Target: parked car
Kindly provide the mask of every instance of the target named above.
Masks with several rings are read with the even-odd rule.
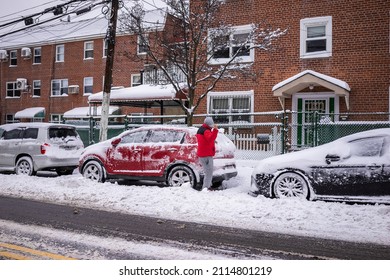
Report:
[[[196,137],[197,127],[187,127],[154,125],[139,128],[124,132],[118,136],[106,141],[92,145],[86,148],[80,159],[79,166],[80,173],[85,177],[96,181],[103,182],[107,179],[116,179],[121,178],[125,179],[146,180],[165,182],[170,186],[181,186],[185,183],[190,183],[193,188],[198,188],[203,178],[203,173],[197,157],[197,141]],[[213,183],[219,183],[237,175],[236,165],[234,157],[235,145],[224,135],[219,132],[216,142],[216,153],[214,163],[214,172]]]
[[[253,172],[251,180],[251,194],[278,198],[295,197],[307,199],[342,200],[372,200],[372,197],[382,198],[390,195],[390,128],[385,128],[361,132],[344,137],[330,143],[300,151],[276,156],[261,160]]]
[[[77,168],[78,164],[78,160],[84,147],[84,146],[74,126],[49,123],[15,123],[0,125],[0,170],[17,172],[16,174],[34,175],[37,171],[46,170],[55,171],[60,175],[72,174],[73,170]]]

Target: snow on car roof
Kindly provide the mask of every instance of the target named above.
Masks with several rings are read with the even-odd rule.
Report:
[[[40,123],[24,122],[20,122],[18,123],[13,123],[1,125],[0,128],[7,130],[13,129],[17,127],[57,127],[61,127],[74,128],[74,126],[65,124],[47,123]]]

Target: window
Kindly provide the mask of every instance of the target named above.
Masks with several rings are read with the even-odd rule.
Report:
[[[84,59],[93,59],[94,55],[94,44],[91,40],[91,42],[85,42],[84,45]]]
[[[93,77],[85,77],[84,80],[84,94],[87,95],[92,94],[93,92]]]
[[[151,135],[149,137],[148,142],[155,143],[166,142],[179,143],[181,142],[183,138],[185,133],[181,131],[167,130],[153,130],[155,131],[151,131]]]
[[[108,51],[108,42],[105,38],[103,41],[103,57],[107,57]]]
[[[41,49],[39,46],[38,48],[34,48],[33,57],[33,63],[36,64],[40,64],[41,62]]]
[[[208,112],[211,114],[219,114],[213,117],[216,123],[246,122],[247,123],[252,122],[252,116],[248,115],[228,115],[230,114],[249,113],[253,112],[253,91],[248,92],[231,92],[221,93],[211,92],[208,96]]]
[[[16,97],[20,97],[21,93],[21,91],[17,89],[16,82],[7,82],[6,85],[7,89],[6,90],[6,97],[11,98]]]
[[[137,86],[142,84],[141,81],[141,75],[139,74],[132,74],[131,77],[131,86]]]
[[[50,121],[52,123],[63,123],[63,115],[59,114],[51,114]]]
[[[33,97],[40,97],[41,95],[41,81],[39,80],[34,80],[33,83]]]
[[[56,48],[56,62],[64,62],[65,49],[64,45],[57,45]]]
[[[143,36],[138,36],[137,53],[138,54],[146,54],[148,51],[148,46],[149,44],[147,35]]]
[[[209,37],[210,43],[211,53],[210,64],[220,64],[227,63],[236,54],[236,62],[254,62],[254,51],[251,47],[251,42],[249,26],[242,26],[240,27],[236,27],[230,35],[225,35],[213,34],[213,29],[209,33]]]
[[[331,16],[327,17],[323,17],[302,19],[300,23],[300,58],[308,58],[327,57],[332,56],[332,17]]]
[[[23,138],[28,139],[37,139],[38,137],[38,130],[40,129],[36,128],[26,128],[23,132]]]
[[[148,132],[146,129],[145,131],[141,131],[132,133],[130,133],[126,135],[122,138],[121,143],[125,144],[138,143],[143,143],[145,140],[146,136]]]
[[[9,130],[4,132],[2,136],[4,140],[22,139],[23,131],[21,128],[14,128],[16,129]]]
[[[6,123],[14,123],[19,121],[17,119],[16,121],[13,114],[12,114],[7,114],[6,117]]]
[[[15,50],[11,51],[10,52],[10,66],[17,66],[17,51]]]
[[[384,137],[369,137],[371,138],[366,138],[354,140],[350,142],[349,142],[351,154],[355,156],[364,157],[373,157],[380,156],[381,151],[384,145]]]
[[[57,80],[52,80],[51,87],[51,96],[58,96],[67,95],[68,93],[68,80],[66,79],[59,79]]]

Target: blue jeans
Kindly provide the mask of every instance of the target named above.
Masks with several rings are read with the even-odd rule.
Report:
[[[204,173],[203,184],[203,188],[209,188],[212,186],[213,170],[213,157],[209,156],[211,157],[199,157],[199,161],[203,168]]]

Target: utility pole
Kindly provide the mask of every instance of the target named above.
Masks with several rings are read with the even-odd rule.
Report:
[[[100,125],[100,131],[99,140],[103,141],[107,139],[108,123],[109,109],[110,101],[110,97],[112,82],[112,74],[114,58],[115,48],[116,29],[117,25],[117,19],[119,4],[119,0],[112,0],[110,18],[107,33],[106,39],[108,43],[107,52],[104,83],[103,95],[101,116]]]

